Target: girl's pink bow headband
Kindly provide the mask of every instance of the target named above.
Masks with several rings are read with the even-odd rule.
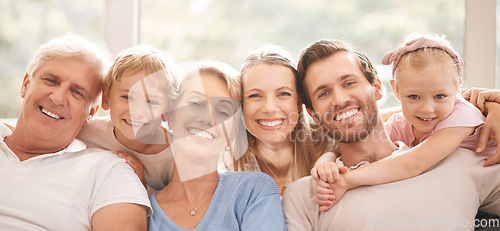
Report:
[[[422,48],[438,48],[443,50],[449,54],[456,62],[459,76],[460,77],[462,76],[463,68],[463,61],[460,56],[453,48],[449,47],[442,42],[441,42],[423,37],[412,40],[408,42],[403,46],[398,49],[388,52],[384,55],[382,60],[382,64],[386,65],[393,64],[392,72],[393,78],[397,66],[401,57],[405,54],[416,50]]]

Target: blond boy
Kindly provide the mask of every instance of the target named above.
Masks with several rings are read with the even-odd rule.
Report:
[[[177,73],[175,65],[166,54],[152,47],[142,45],[127,49],[118,55],[106,76],[102,99],[102,109],[109,111],[109,115],[91,120],[89,124],[84,127],[77,137],[83,141],[90,147],[96,147],[114,151],[120,157],[124,158],[129,165],[133,168],[147,188],[148,195],[166,186],[172,177],[173,165],[173,158],[168,137],[167,130],[162,126],[162,122],[166,121],[165,115],[170,105],[171,100],[177,92]]]

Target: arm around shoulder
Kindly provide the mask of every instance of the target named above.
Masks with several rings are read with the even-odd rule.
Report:
[[[419,175],[430,168],[453,152],[467,136],[473,132],[474,128],[468,127],[452,127],[442,129],[434,133],[427,139],[410,150],[404,151],[398,155],[385,158],[353,171],[349,172],[348,183],[348,189],[365,185],[377,185],[407,179]]]

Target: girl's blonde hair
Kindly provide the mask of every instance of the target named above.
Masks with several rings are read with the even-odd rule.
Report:
[[[424,42],[417,49],[409,51],[401,55],[401,57],[394,70],[394,81],[397,85],[398,73],[411,68],[417,68],[419,69],[424,68],[430,65],[434,65],[441,68],[442,70],[451,75],[456,76],[455,82],[458,86],[461,81],[462,65],[460,57],[452,47],[450,42],[446,39],[444,35],[439,35],[431,34],[427,35],[411,34],[405,39],[405,45],[412,41],[420,39]],[[439,46],[435,46],[435,44],[439,44]],[[431,43],[428,45],[425,43]]]
[[[310,174],[310,171],[318,157],[325,152],[333,149],[333,141],[327,136],[321,136],[320,126],[316,125],[311,117],[306,113],[304,113],[304,106],[300,103],[300,99],[298,98],[300,105],[298,124],[290,134],[290,138],[293,144],[293,148],[292,161],[290,167],[293,180],[301,178]],[[296,67],[289,54],[286,50],[281,47],[272,44],[268,44],[259,48],[247,55],[240,72],[240,81],[243,79],[248,70],[257,65],[262,63],[270,65],[279,65],[288,68],[293,75],[296,87],[298,83]],[[255,159],[256,153],[256,138],[251,133],[247,132],[248,140],[248,149],[245,154],[240,159],[236,160],[234,167],[234,171],[244,171],[249,170],[248,166],[251,161]]]

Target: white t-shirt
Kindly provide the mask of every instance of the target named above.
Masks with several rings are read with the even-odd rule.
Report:
[[[477,154],[467,149],[457,148],[453,153],[426,172],[418,176],[406,180],[380,185],[359,187],[348,191],[340,201],[328,211],[319,213],[315,198],[316,182],[310,176],[297,180],[289,185],[282,200],[288,230],[292,231],[321,230],[474,230],[474,218],[478,209],[500,215],[500,165],[483,167],[485,157]],[[402,142],[398,142],[400,151],[407,149]]]
[[[173,165],[174,161],[172,151],[171,152],[172,146],[156,154],[145,154],[134,151],[121,144],[116,138],[113,131],[114,126],[108,115],[104,117],[96,118],[92,119],[89,124],[85,125],[80,132],[77,138],[85,142],[88,147],[94,147],[114,151],[123,151],[132,155],[142,162],[144,167],[144,176],[147,187],[148,194],[151,194],[164,188],[170,181],[173,175]],[[161,131],[164,128],[160,127]]]
[[[99,209],[115,203],[134,203],[148,207],[148,214],[152,213],[146,191],[132,169],[120,158],[108,151],[92,148],[86,148],[84,143],[76,139],[66,148],[58,152],[40,155],[21,162],[17,156],[8,148],[3,139],[12,132],[4,125],[0,123],[0,230],[91,230],[91,216]]]

